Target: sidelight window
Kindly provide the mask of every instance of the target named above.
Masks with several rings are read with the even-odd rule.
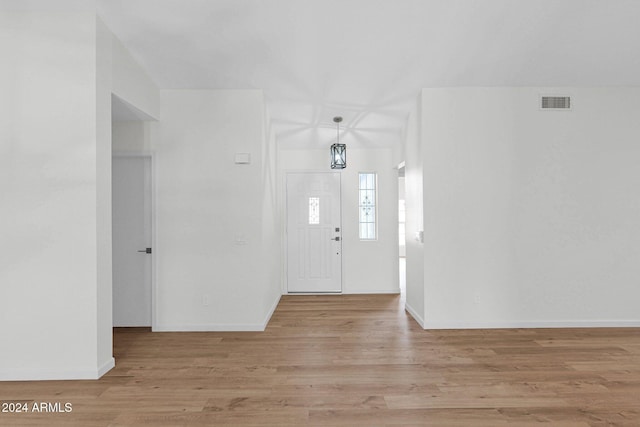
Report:
[[[377,218],[376,206],[377,202],[377,175],[374,173],[359,173],[359,236],[361,240],[375,240],[377,237]]]

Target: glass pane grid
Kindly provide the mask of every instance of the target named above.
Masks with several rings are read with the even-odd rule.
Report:
[[[376,173],[359,173],[359,235],[361,240],[376,240]]]
[[[319,206],[320,202],[318,197],[309,197],[309,225],[315,225],[320,224],[320,208]]]

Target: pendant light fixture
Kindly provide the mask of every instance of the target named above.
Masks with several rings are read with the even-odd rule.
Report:
[[[339,137],[339,132],[340,122],[342,122],[343,118],[339,116],[333,117],[333,121],[337,124],[337,139],[336,143],[332,144],[330,148],[331,162],[331,169],[342,169],[346,168],[346,144],[340,144]]]

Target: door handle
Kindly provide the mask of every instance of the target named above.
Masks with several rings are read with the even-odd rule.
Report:
[[[329,240],[336,241],[340,241],[340,237],[336,237]]]
[[[139,250],[136,252],[150,254],[152,253],[152,248],[147,248],[143,250]]]

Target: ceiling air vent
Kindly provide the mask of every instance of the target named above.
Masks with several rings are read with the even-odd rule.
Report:
[[[569,96],[541,96],[541,101],[540,108],[546,110],[567,110],[571,109],[571,101]]]

